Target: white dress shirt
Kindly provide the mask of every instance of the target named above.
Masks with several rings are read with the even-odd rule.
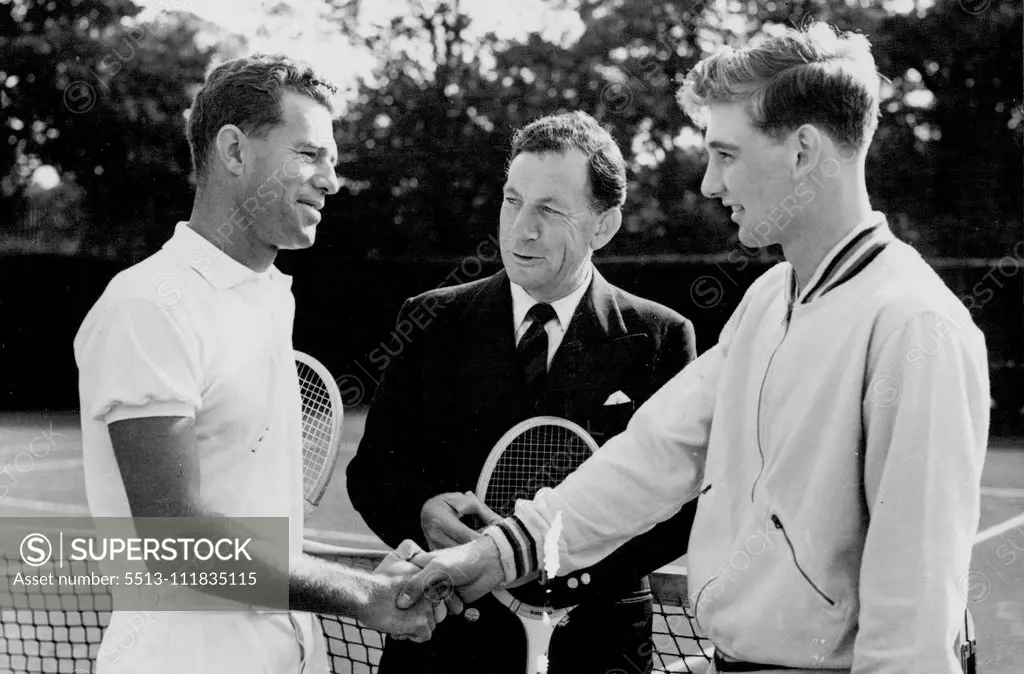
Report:
[[[550,368],[552,360],[566,333],[572,318],[583,296],[589,287],[593,277],[593,265],[588,261],[585,280],[573,292],[562,298],[549,303],[556,313],[557,320],[551,320],[544,326],[548,337],[548,346],[547,367]],[[534,321],[527,315],[531,308],[540,302],[532,297],[522,286],[511,281],[511,289],[513,308],[515,342],[517,346]]]

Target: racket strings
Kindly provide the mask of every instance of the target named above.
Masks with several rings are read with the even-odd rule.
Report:
[[[592,446],[575,431],[558,424],[540,424],[528,428],[511,440],[499,457],[487,481],[483,501],[502,518],[513,514],[517,499],[532,499],[540,489],[558,485],[592,455]],[[537,582],[532,582],[508,591],[523,604],[535,607],[549,608],[550,589]]]
[[[328,387],[317,372],[304,363],[296,363],[302,404],[303,468],[305,492],[307,496],[316,491],[321,480],[326,478],[325,468],[330,458],[335,421],[335,414]]]
[[[559,425],[548,424],[530,428],[512,440],[500,457],[489,479],[484,502],[502,517],[513,514],[516,499],[532,499],[541,488],[557,486],[593,453],[586,441],[571,430]]]

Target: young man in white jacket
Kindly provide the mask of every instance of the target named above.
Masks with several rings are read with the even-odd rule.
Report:
[[[433,559],[423,573],[449,572],[466,600],[540,569],[546,534],[560,515],[560,571],[591,565],[637,534],[672,515],[682,503],[701,495],[689,543],[690,604],[702,629],[716,646],[716,671],[811,670],[940,674],[960,671],[952,646],[966,607],[960,586],[968,571],[980,507],[980,479],[987,442],[989,389],[985,339],[962,304],[911,246],[894,239],[882,214],[872,210],[866,188],[865,157],[878,121],[879,79],[867,39],[818,24],[740,51],[725,50],[697,64],[680,93],[681,104],[705,128],[709,162],[701,191],[731,207],[745,246],[781,245],[786,258],[751,285],[713,347],[680,373],[638,410],[627,428],[556,489],[545,489],[475,542],[415,559],[417,565]]]

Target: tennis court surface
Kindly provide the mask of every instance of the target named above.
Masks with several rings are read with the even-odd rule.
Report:
[[[985,674],[1018,674],[1024,671],[1024,440],[992,439],[984,471],[981,520],[970,572],[961,585],[974,619],[978,649],[978,672]],[[36,414],[0,414],[0,517],[87,516],[80,438],[77,413],[40,413]],[[336,545],[369,549],[385,549],[350,506],[344,487],[344,471],[362,432],[364,417],[359,410],[346,410],[345,440],[337,473],[322,502],[307,523],[306,538]],[[353,660],[373,659],[371,652],[378,643],[376,636],[359,631],[355,625],[333,620],[326,627],[340,637],[330,643],[331,652],[348,651]],[[686,631],[687,622],[676,614],[681,610],[666,606],[664,621],[673,633]],[[677,645],[671,636],[655,636],[669,654]],[[682,648],[699,653],[702,644],[686,638]],[[0,674],[10,671],[5,663],[4,649],[0,647]],[[337,671],[370,671],[366,667],[356,664]],[[61,641],[60,637],[44,631],[42,640]],[[76,671],[46,668],[33,671]],[[4,624],[4,637],[13,636]],[[679,669],[670,671],[687,671],[680,662]]]

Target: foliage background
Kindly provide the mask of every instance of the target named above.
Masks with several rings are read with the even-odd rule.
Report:
[[[299,307],[308,306],[295,334],[337,368],[351,367],[387,335],[401,299],[440,283],[494,233],[511,132],[534,118],[563,109],[585,109],[610,129],[630,163],[630,186],[623,230],[597,260],[611,278],[675,307],[698,323],[699,349],[707,348],[747,282],[770,258],[739,249],[727,212],[698,193],[705,160],[699,137],[675,102],[675,91],[690,66],[719,45],[749,41],[816,18],[869,35],[885,84],[880,125],[868,162],[869,187],[875,207],[887,213],[895,233],[935,260],[961,295],[992,289],[995,296],[976,316],[991,339],[996,371],[1016,372],[1024,357],[1022,206],[1022,3],[1018,0],[550,0],[544,6],[576,16],[573,31],[537,30],[517,39],[478,27],[480,12],[512,12],[505,3],[477,3],[476,19],[459,0],[400,0],[379,4],[351,0],[263,1],[256,29],[238,32],[202,18],[188,0],[47,0],[0,0],[0,256],[0,312],[19,318],[0,330],[0,356],[9,372],[31,371],[20,351],[52,338],[65,368],[74,329],[111,274],[155,251],[190,212],[193,183],[183,129],[191,97],[211,64],[252,51],[255,35],[302,33],[313,25],[333,36],[317,59],[342,70],[358,53],[369,65],[345,90],[336,127],[344,189],[328,202],[316,247],[295,258],[283,254],[281,265],[297,273]],[[40,298],[69,303],[61,330],[43,335]],[[695,284],[706,275],[717,280],[721,300],[709,308],[694,295]],[[395,11],[369,30],[362,17],[386,4]],[[6,391],[11,406],[29,398],[23,381]],[[1019,410],[1024,401],[1012,399],[1002,407]],[[1019,378],[1006,389],[1020,392]]]
[[[322,21],[335,21],[340,35],[374,56],[377,65],[349,92],[336,128],[346,189],[331,202],[324,229],[342,229],[336,253],[348,256],[462,255],[493,230],[510,133],[536,117],[563,109],[586,109],[611,129],[630,160],[631,182],[625,230],[607,253],[690,254],[719,253],[734,245],[735,234],[723,209],[698,194],[704,159],[696,134],[675,102],[674,93],[689,67],[716,45],[737,43],[817,18],[870,36],[881,72],[892,81],[884,89],[883,115],[869,162],[870,188],[877,207],[887,212],[901,235],[930,256],[991,257],[1011,250],[1021,233],[1021,3],[1015,0],[941,0],[929,6],[883,0],[711,1],[553,0],[578,12],[583,30],[575,39],[550,40],[535,32],[518,42],[476,32],[459,2],[410,1],[378,32],[358,34],[351,27],[361,8],[354,0],[309,0]],[[0,212],[4,231],[55,228],[78,238],[77,252],[138,260],[160,245],[170,219],[188,217],[192,185],[183,125],[191,95],[212,62],[248,51],[245,39],[168,3],[149,21],[138,21],[141,8],[128,0],[0,0],[0,151]],[[40,163],[54,167],[63,180],[59,194],[33,198],[29,178]],[[284,3],[265,3],[267,24],[299,12]]]

